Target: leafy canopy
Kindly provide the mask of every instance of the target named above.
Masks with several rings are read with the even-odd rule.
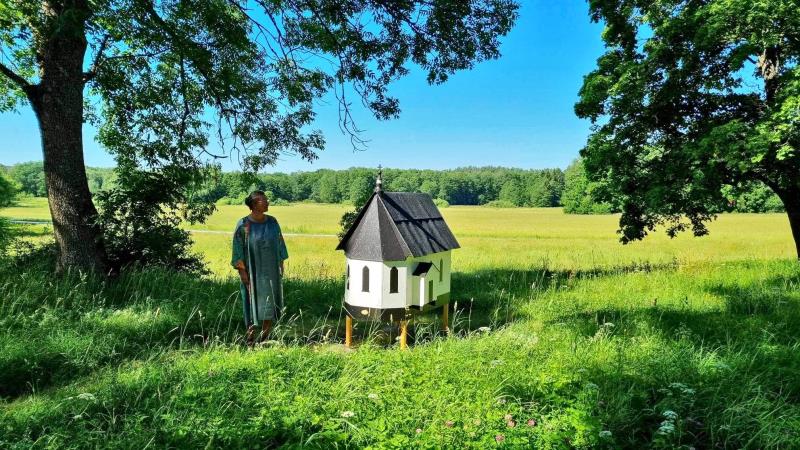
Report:
[[[740,187],[754,180],[768,185],[785,203],[800,200],[800,71],[797,64],[800,53],[800,8],[795,0],[589,0],[592,19],[607,24],[602,36],[608,50],[597,62],[597,68],[585,77],[575,109],[578,116],[592,120],[594,129],[582,154],[588,176],[596,183],[599,199],[620,205],[623,213],[620,223],[623,242],[641,238],[658,225],[667,222],[669,235],[690,228],[698,235],[708,233],[704,223],[725,206],[722,186]]]
[[[499,37],[509,32],[517,16],[517,4],[510,0],[141,0],[0,0],[0,74],[0,112],[15,108],[25,97],[25,86],[36,84],[43,44],[50,35],[69,33],[85,36],[88,45],[83,82],[89,87],[85,117],[100,126],[99,141],[125,165],[144,167],[197,167],[209,153],[210,138],[232,153],[252,172],[275,162],[281,153],[293,153],[311,161],[325,144],[322,134],[309,128],[314,120],[313,102],[331,91],[339,99],[342,130],[350,132],[356,144],[361,142],[351,115],[352,97],[358,99],[379,119],[394,118],[400,111],[399,102],[387,93],[390,83],[408,73],[411,62],[425,69],[429,83],[443,83],[454,71],[471,68],[476,62],[499,57]]]

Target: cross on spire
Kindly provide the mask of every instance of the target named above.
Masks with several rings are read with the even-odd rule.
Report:
[[[382,192],[382,168],[380,164],[378,167],[378,174],[376,180],[375,189],[373,190],[377,193]]]

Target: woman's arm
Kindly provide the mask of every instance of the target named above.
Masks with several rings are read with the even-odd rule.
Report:
[[[277,228],[278,250],[278,255],[281,262],[288,258],[288,253],[284,238],[281,231],[280,227],[276,220],[275,224]]]
[[[245,261],[245,247],[241,224],[238,224],[234,232],[232,243],[232,255],[231,264],[238,272],[241,279],[244,284],[248,284],[249,282]]]

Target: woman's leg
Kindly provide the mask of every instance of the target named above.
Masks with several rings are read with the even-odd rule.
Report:
[[[254,338],[255,330],[255,326],[256,325],[252,324],[247,327],[246,339],[247,345],[252,347],[255,343],[255,336]]]
[[[261,340],[266,340],[271,330],[272,326],[272,320],[262,320],[262,325]]]

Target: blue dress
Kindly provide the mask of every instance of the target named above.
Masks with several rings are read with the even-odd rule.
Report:
[[[279,224],[274,217],[267,215],[263,222],[257,222],[248,216],[241,219],[237,224],[233,236],[231,265],[235,268],[239,261],[243,261],[248,273],[250,282],[248,287],[240,282],[240,287],[245,324],[248,327],[257,322],[265,320],[277,320],[283,307],[282,279],[279,268],[281,262],[289,257]]]

